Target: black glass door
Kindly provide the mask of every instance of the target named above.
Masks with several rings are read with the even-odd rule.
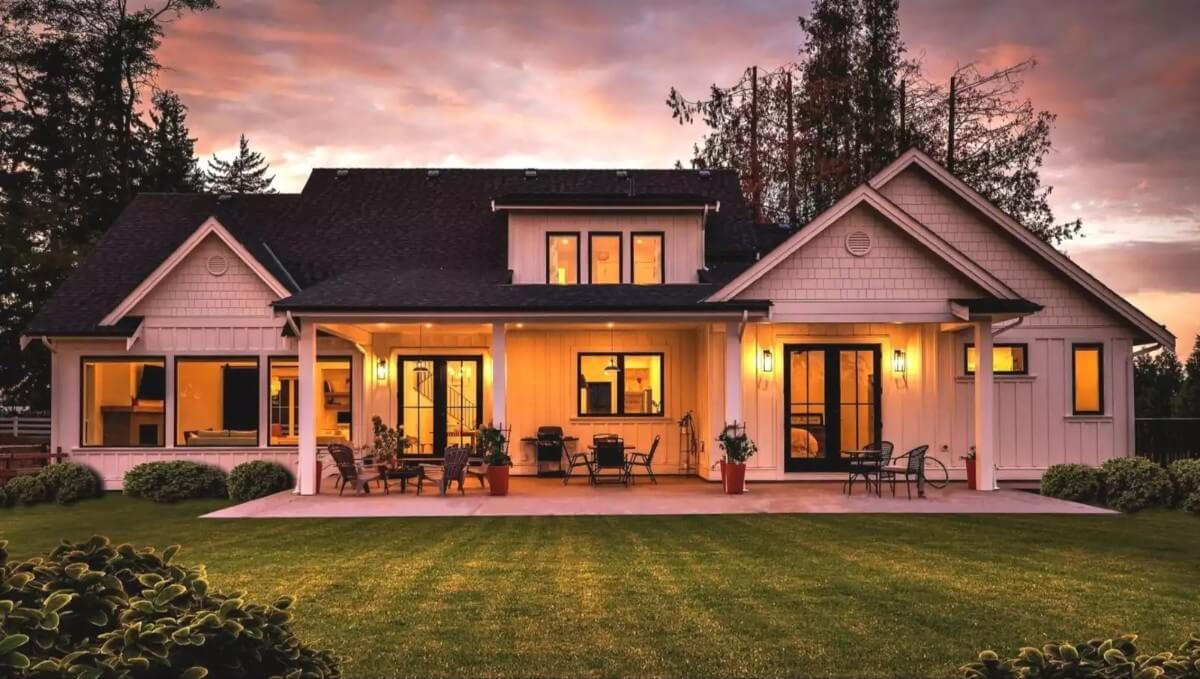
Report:
[[[482,420],[482,358],[477,356],[423,356],[419,357],[405,357],[400,360],[400,381],[398,398],[399,418],[403,435],[413,442],[408,454],[441,457],[447,446],[473,446]]]
[[[882,437],[880,373],[881,349],[879,345],[860,344],[856,345],[785,345],[784,420],[785,472],[844,470],[848,458],[846,451],[859,450]]]

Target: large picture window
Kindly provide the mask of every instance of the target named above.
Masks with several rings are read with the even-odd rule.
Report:
[[[1078,415],[1100,415],[1103,411],[1103,344],[1072,344],[1072,378],[1073,412]]]
[[[1012,344],[994,344],[993,349],[993,373],[999,375],[1023,375],[1028,373],[1027,355],[1028,349],[1027,344],[1010,343]],[[976,352],[974,344],[966,344],[964,350],[964,371],[966,375],[974,375],[976,367]]]
[[[353,420],[353,395],[352,362],[350,357],[317,358],[316,366],[315,395],[316,434],[318,446],[334,443],[348,444],[351,438],[351,427]],[[299,395],[298,361],[291,358],[272,358],[269,362],[269,446],[296,446],[299,441],[298,399]]]
[[[83,358],[81,365],[82,376],[81,413],[81,446],[120,447],[139,446],[162,447],[165,441],[165,358],[129,358],[123,357],[119,359],[99,358]]]
[[[622,277],[622,237],[620,233],[590,233],[588,237],[589,249],[589,284],[620,284]]]
[[[579,416],[661,416],[664,412],[663,389],[663,355],[656,353],[581,353],[578,358]]]
[[[580,254],[578,233],[547,233],[547,284],[570,285],[579,283]]]
[[[660,284],[664,282],[664,237],[662,233],[632,233],[632,240],[632,282],[639,285]]]
[[[258,445],[259,413],[259,367],[257,357],[205,358],[176,358],[175,381],[176,445],[187,447],[233,447]]]

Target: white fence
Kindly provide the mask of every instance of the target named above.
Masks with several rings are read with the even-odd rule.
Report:
[[[48,440],[50,438],[51,422],[50,417],[22,416],[12,416],[10,417],[0,417],[0,436],[7,436]]]

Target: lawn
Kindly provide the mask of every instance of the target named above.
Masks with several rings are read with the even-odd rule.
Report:
[[[311,520],[199,520],[194,517],[223,503],[191,502],[165,507],[114,495],[70,508],[51,506],[0,510],[0,534],[16,559],[46,550],[60,537],[81,540],[96,532],[139,545],[183,544],[182,559],[207,564],[216,587],[247,590],[262,601],[287,592],[300,597],[297,625],[304,638],[353,658],[346,668],[350,677],[595,676],[946,676],[983,647],[1012,652],[1021,645],[1138,631],[1154,649],[1176,644],[1200,626],[1200,517],[1158,511],[1135,516],[959,516],[839,515]]]

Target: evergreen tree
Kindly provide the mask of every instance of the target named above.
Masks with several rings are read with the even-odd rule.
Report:
[[[1174,417],[1200,418],[1200,335],[1198,333],[1191,353],[1183,369],[1183,381],[1173,401],[1172,413]]]
[[[204,183],[204,178],[195,156],[195,138],[190,137],[186,124],[187,108],[174,92],[163,90],[155,93],[152,100],[153,106],[150,112],[151,125],[145,141],[147,165],[141,189],[145,191],[168,192],[192,192],[202,190]]]
[[[238,153],[232,160],[226,161],[214,156],[208,163],[206,179],[210,191],[223,194],[248,193],[275,193],[271,185],[275,175],[266,176],[269,165],[262,154],[251,150],[247,139],[244,134],[240,136]]]
[[[1171,417],[1173,402],[1183,383],[1183,371],[1177,359],[1171,352],[1160,351],[1153,355],[1143,355],[1136,358],[1134,366],[1135,390],[1135,416],[1143,418],[1160,418]]]

